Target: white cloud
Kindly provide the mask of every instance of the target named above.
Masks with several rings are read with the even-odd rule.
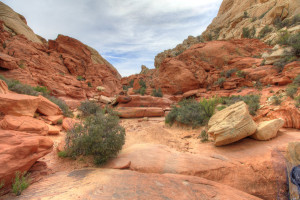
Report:
[[[216,15],[222,0],[146,0],[66,0],[62,1],[56,0],[2,0],[8,5],[17,12],[23,14],[27,20],[29,26],[38,34],[48,39],[55,39],[58,34],[64,34],[75,38],[91,46],[96,49],[109,61],[116,67],[124,77],[133,73],[139,73],[141,64],[145,64],[149,67],[153,67],[154,59],[156,54],[166,49],[172,48],[182,41],[190,35],[200,35]]]

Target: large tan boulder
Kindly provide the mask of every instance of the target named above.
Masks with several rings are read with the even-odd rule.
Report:
[[[61,115],[62,114],[62,110],[60,109],[58,105],[55,104],[49,100],[42,96],[39,96],[39,97],[41,100],[37,109],[38,112],[44,115],[49,116]]]
[[[134,118],[151,117],[160,117],[164,116],[164,112],[162,108],[156,107],[121,107],[116,110],[119,113],[119,117],[124,118]]]
[[[236,103],[213,115],[208,124],[208,132],[213,138],[216,146],[220,146],[232,143],[242,139],[251,135],[255,133],[257,127],[251,116],[248,111],[247,106],[243,101]]]
[[[9,185],[13,179],[17,171],[21,172],[28,171],[33,164],[40,158],[44,156],[52,151],[53,144],[52,140],[46,137],[28,133],[22,132],[13,131],[5,130],[0,130],[0,181],[4,180],[5,185]]]
[[[10,94],[0,94],[0,112],[1,112],[7,115],[29,116],[33,117],[39,105],[40,101],[41,101],[39,97],[36,97],[27,95],[8,93]]]
[[[8,87],[6,83],[4,82],[6,81],[0,80],[0,94],[5,94],[9,93]]]
[[[43,135],[47,135],[49,130],[49,129],[45,122],[31,117],[25,116],[18,116],[6,115],[2,121],[0,123],[0,127],[5,130],[12,130],[30,133],[33,133]]]
[[[266,121],[259,123],[259,124],[256,131],[252,136],[251,134],[251,138],[253,138],[257,140],[269,140],[277,136],[278,130],[283,127],[284,123],[285,123],[283,119],[273,119],[275,120]]]

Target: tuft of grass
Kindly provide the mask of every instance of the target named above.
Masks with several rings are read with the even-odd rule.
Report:
[[[224,82],[226,81],[226,78],[222,77],[220,78],[216,81],[215,80],[214,85],[218,85],[222,87]]]
[[[245,78],[246,74],[246,72],[240,70],[239,69],[236,73],[237,76],[241,78]]]
[[[152,95],[152,96],[157,97],[163,97],[163,92],[162,94],[161,88],[158,88],[158,90],[154,89],[153,88]]]
[[[203,143],[209,141],[208,138],[208,133],[204,130],[202,130],[200,136],[202,144]]]
[[[300,86],[300,74],[299,74],[294,78],[293,83],[294,84]]]
[[[18,171],[17,171],[15,175],[15,178],[12,184],[12,189],[13,193],[17,196],[21,195],[22,191],[23,191],[29,186],[30,182],[28,175],[26,175],[26,172],[22,173]]]
[[[100,111],[102,109],[95,103],[97,102],[91,101],[87,101],[89,100],[82,102],[81,103],[81,104],[78,109],[82,112],[83,116],[86,116],[93,115]]]
[[[63,122],[62,118],[61,120],[60,118],[57,122],[58,125],[61,125]]]
[[[77,76],[77,80],[80,81],[85,81],[85,77],[84,79],[83,76]]]
[[[92,83],[91,82],[87,82],[88,87],[92,87]]]
[[[230,78],[232,75],[234,73],[238,70],[236,69],[230,69],[229,71],[228,69],[225,73],[225,77],[227,78]]]
[[[63,158],[69,157],[68,156],[66,151],[61,151],[59,152],[58,153],[58,157]]]
[[[276,105],[281,105],[282,101],[282,95],[274,95],[272,96],[273,100],[273,103],[271,104]]]
[[[285,91],[286,91],[287,96],[292,97],[290,98],[294,98],[294,96],[297,92],[298,88],[298,86],[293,84],[292,84],[288,85],[288,86]]]
[[[295,106],[298,108],[300,108],[300,95],[296,97],[295,98]]]
[[[264,38],[268,33],[272,32],[273,29],[267,25],[259,32],[258,37],[260,39]]]

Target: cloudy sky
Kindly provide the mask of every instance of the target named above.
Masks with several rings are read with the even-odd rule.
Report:
[[[220,5],[223,0],[25,0],[2,0],[8,5],[17,12],[25,16],[30,27],[38,34],[47,39],[54,39],[60,34],[71,36],[98,50],[100,54],[116,67],[122,76],[126,76],[140,72],[140,67],[143,64],[150,68],[154,68],[154,58],[156,54],[174,47],[185,39],[190,35],[197,36],[203,32],[217,14]]]

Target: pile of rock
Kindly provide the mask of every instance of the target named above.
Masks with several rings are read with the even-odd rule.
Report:
[[[284,120],[280,119],[275,119],[270,121],[266,121],[262,122],[257,125],[253,120],[249,112],[246,104],[242,101],[234,104],[215,114],[210,120],[208,124],[208,133],[213,137],[215,145],[218,146],[226,145],[240,140],[246,137],[251,136],[251,138],[258,140],[269,140],[277,136],[278,131],[284,124]]]

